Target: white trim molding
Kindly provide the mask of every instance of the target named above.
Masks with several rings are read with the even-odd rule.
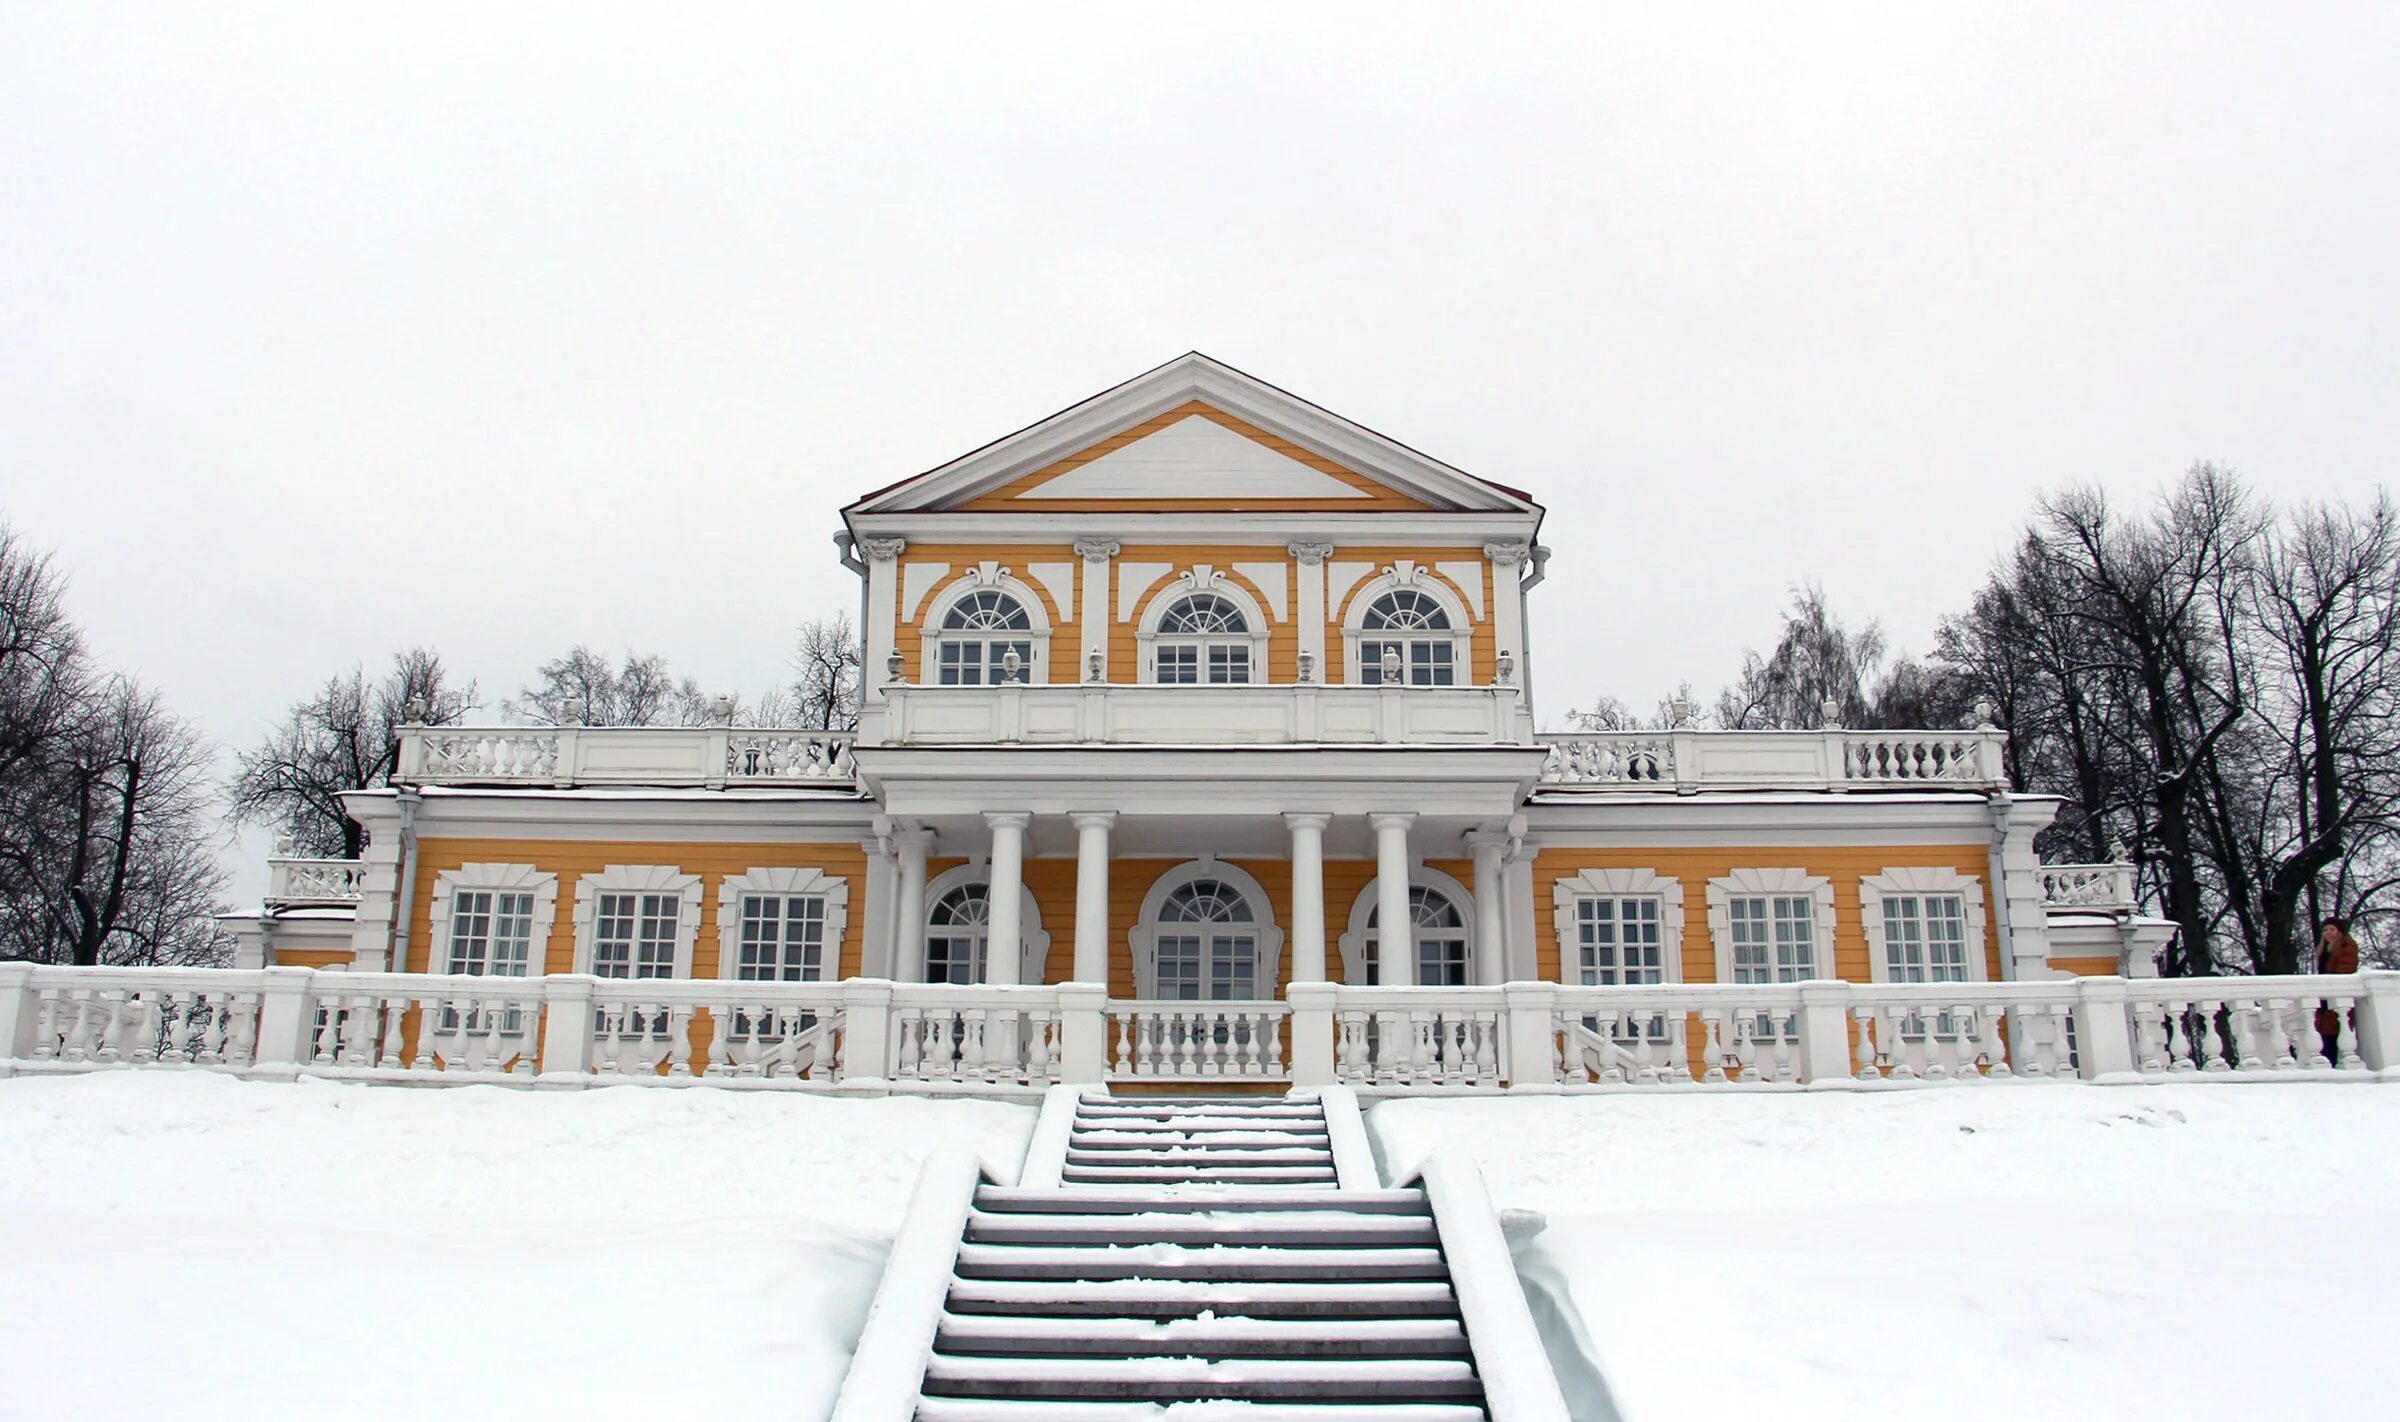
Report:
[[[1474,619],[1458,591],[1431,566],[1401,558],[1350,590],[1345,588],[1341,623],[1347,683],[1356,685],[1364,679],[1359,647],[1365,635],[1364,618],[1378,599],[1389,593],[1405,589],[1421,592],[1440,605],[1450,625],[1448,629],[1378,633],[1378,640],[1437,640],[1445,636],[1451,641],[1455,686],[1477,685],[1472,653]]]
[[[1158,916],[1171,894],[1184,886],[1203,879],[1224,883],[1241,894],[1249,907],[1259,943],[1259,985],[1263,999],[1280,998],[1281,958],[1286,935],[1275,919],[1272,899],[1252,875],[1235,865],[1212,857],[1202,857],[1177,866],[1159,877],[1144,896],[1137,922],[1128,935],[1136,981],[1136,996],[1145,1000],[1157,996],[1156,941],[1160,927]]]
[[[1966,982],[1988,982],[1987,915],[1983,882],[1978,876],[1964,874],[1947,867],[1887,867],[1882,873],[1860,878],[1861,919],[1868,950],[1871,981],[1879,983],[1889,981],[1883,902],[1887,895],[1956,895],[1962,899],[1965,934]]]
[[[942,623],[955,603],[972,593],[989,590],[1008,594],[1025,610],[1030,625],[1021,636],[1030,646],[1029,664],[1022,671],[1023,682],[1040,685],[1049,681],[1050,647],[1054,629],[1045,595],[995,560],[985,560],[934,592],[916,623],[920,646],[919,679],[924,685],[938,684],[940,671],[939,649],[945,634]],[[979,640],[1017,640],[1004,634],[978,631],[950,634]]]
[[[1837,977],[1834,953],[1835,925],[1835,899],[1831,879],[1796,868],[1767,868],[1763,869],[1737,869],[1727,876],[1709,879],[1706,889],[1709,928],[1714,952],[1716,983],[1730,983],[1734,980],[1729,905],[1733,897],[1809,895],[1813,898],[1812,921],[1815,940],[1813,968],[1818,979]]]
[[[1042,927],[1039,906],[1029,887],[1020,882],[1020,984],[1037,985],[1048,983],[1047,960],[1051,946],[1051,935]],[[931,912],[946,894],[965,884],[980,884],[989,887],[989,859],[979,856],[933,877],[925,887],[923,904],[926,921],[918,925],[919,961],[915,966],[918,981],[925,981],[924,944],[928,936]]]
[[[1368,881],[1355,899],[1347,916],[1345,930],[1338,939],[1344,983],[1355,985],[1366,983],[1369,952],[1369,921],[1379,905],[1380,875]],[[1463,933],[1467,939],[1470,965],[1475,961],[1478,947],[1475,941],[1477,918],[1474,898],[1468,887],[1448,874],[1418,862],[1409,875],[1410,888],[1433,888],[1448,897],[1462,917]],[[1411,924],[1412,953],[1414,930]]]
[[[1660,960],[1664,983],[1683,982],[1683,942],[1685,929],[1684,888],[1680,880],[1646,868],[1589,868],[1572,875],[1562,875],[1553,883],[1554,920],[1560,952],[1560,976],[1563,983],[1580,984],[1580,940],[1577,904],[1586,897],[1654,898],[1659,901]]]
[[[530,977],[548,973],[546,959],[557,907],[557,875],[526,864],[504,863],[468,863],[436,875],[430,911],[427,951],[427,972],[446,973],[455,893],[460,889],[529,892],[533,895],[526,970]]]
[[[1219,596],[1233,605],[1243,616],[1247,630],[1242,634],[1225,634],[1210,640],[1246,642],[1249,648],[1247,685],[1265,683],[1270,627],[1267,611],[1251,592],[1221,570],[1205,563],[1185,570],[1147,594],[1135,632],[1139,655],[1138,678],[1144,684],[1157,683],[1156,648],[1161,635],[1159,628],[1166,615],[1186,597],[1205,594]]]
[[[604,892],[673,893],[679,897],[673,978],[688,979],[692,976],[694,952],[699,926],[702,887],[699,876],[685,873],[673,865],[608,865],[598,874],[583,875],[576,882],[574,913],[575,942],[573,971],[579,974],[592,974],[598,898]]]
[[[850,887],[847,879],[807,867],[754,867],[742,874],[725,876],[719,887],[717,920],[719,949],[718,978],[729,981],[737,977],[741,954],[742,898],[750,894],[785,896],[813,895],[824,900],[825,956],[821,981],[835,981],[841,977],[840,958],[846,935]]]

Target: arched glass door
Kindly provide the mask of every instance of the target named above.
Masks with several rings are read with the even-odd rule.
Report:
[[[1410,887],[1409,899],[1418,986],[1463,986],[1469,982],[1468,932],[1464,915],[1448,895],[1435,888],[1420,885]],[[1370,911],[1367,923],[1365,963],[1367,985],[1377,984],[1380,966],[1380,905]]]
[[[1174,890],[1160,908],[1154,944],[1157,997],[1164,999],[1203,1001],[1253,1000],[1260,996],[1260,932],[1247,898],[1232,886],[1214,879],[1197,879]]]

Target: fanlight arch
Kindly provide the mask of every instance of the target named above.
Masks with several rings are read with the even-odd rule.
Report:
[[[1269,635],[1266,611],[1246,588],[1215,570],[1200,567],[1171,582],[1148,600],[1135,633],[1140,650],[1140,676],[1146,682],[1165,684],[1241,685],[1264,682]]]
[[[1161,876],[1146,893],[1137,925],[1129,935],[1139,998],[1194,998],[1202,1000],[1245,1000],[1275,996],[1280,978],[1280,961],[1286,935],[1274,922],[1272,903],[1256,879],[1236,866],[1211,858],[1185,863]]]
[[[977,569],[940,591],[926,608],[920,627],[922,649],[921,680],[929,685],[993,685],[1012,679],[1009,657],[1015,655],[1013,680],[1037,684],[1047,682],[1052,628],[1042,596],[1003,569]]]
[[[1453,589],[1429,572],[1411,565],[1397,565],[1364,585],[1352,596],[1342,625],[1348,678],[1353,684],[1384,685],[1389,658],[1397,657],[1397,683],[1414,686],[1469,685],[1474,681],[1471,653],[1473,620]]]
[[[1410,875],[1411,930],[1417,986],[1464,985],[1472,980],[1474,917],[1472,894],[1458,880],[1438,870],[1421,866]],[[1369,882],[1353,902],[1346,930],[1339,940],[1344,982],[1355,985],[1374,983],[1379,977],[1377,946],[1380,940],[1380,879]]]

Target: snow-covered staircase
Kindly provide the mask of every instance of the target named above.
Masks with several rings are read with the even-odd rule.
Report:
[[[1325,1105],[1317,1098],[1116,1098],[1093,1094],[1077,1100],[1053,1187],[975,1189],[915,1412],[920,1422],[1152,1418],[1168,1405],[1220,1400],[1205,1416],[1291,1422],[1463,1422],[1485,1418],[1484,1394],[1425,1190],[1341,1189]]]

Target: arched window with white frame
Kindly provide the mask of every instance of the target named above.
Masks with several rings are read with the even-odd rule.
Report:
[[[1199,592],[1177,597],[1164,611],[1151,645],[1152,680],[1160,684],[1247,684],[1253,681],[1257,663],[1251,624],[1238,604],[1216,592]]]
[[[936,878],[927,888],[927,918],[924,935],[924,981],[931,983],[978,984],[988,981],[990,918],[989,888],[985,870],[979,865],[961,865]],[[1050,935],[1041,928],[1038,907],[1029,890],[1020,887],[1019,982],[1036,985],[1045,981]]]
[[[1427,867],[1413,873],[1409,891],[1410,927],[1417,986],[1462,986],[1472,982],[1472,900],[1467,890],[1454,879]],[[1376,986],[1380,976],[1380,881],[1371,881],[1354,904],[1349,929],[1340,939],[1345,983]]]
[[[973,568],[933,596],[926,607],[921,625],[923,682],[938,686],[982,686],[1016,682],[1038,684],[1048,679],[1048,652],[1052,630],[1046,604],[1035,590],[998,565],[989,563]]]
[[[1205,1002],[1253,1000],[1275,996],[1284,934],[1273,922],[1271,902],[1255,878],[1233,865],[1205,858],[1174,868],[1151,885],[1129,942],[1134,956],[1137,997]]]
[[[1404,562],[1363,586],[1351,599],[1343,630],[1349,681],[1362,685],[1452,686],[1472,683],[1471,646],[1473,619],[1454,591],[1429,570]]]

